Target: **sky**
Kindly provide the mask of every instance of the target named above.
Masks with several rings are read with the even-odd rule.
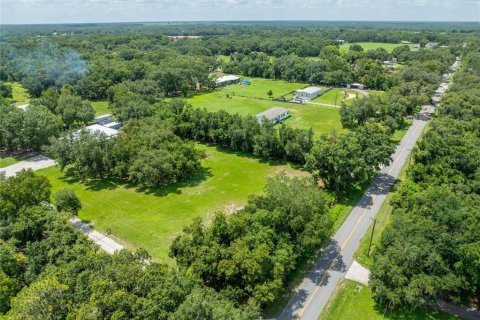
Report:
[[[244,20],[343,20],[400,21],[480,21],[480,0],[110,0],[0,0],[0,24],[68,23],[111,22],[179,21],[221,21]]]

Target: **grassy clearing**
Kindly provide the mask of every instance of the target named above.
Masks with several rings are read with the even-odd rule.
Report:
[[[341,105],[342,100],[347,104],[351,103],[354,99],[363,97],[363,95],[355,91],[346,89],[338,88],[334,88],[325,93],[311,101],[315,102],[329,104],[339,106]],[[349,97],[353,97],[349,99]]]
[[[230,113],[237,113],[241,115],[255,115],[276,106],[288,108],[291,112],[291,117],[284,121],[285,123],[295,128],[312,128],[316,134],[327,133],[333,129],[339,132],[344,131],[340,122],[340,117],[338,109],[305,104],[293,104],[261,99],[258,99],[268,95],[266,93],[271,87],[275,97],[277,93],[280,95],[305,86],[303,84],[293,83],[263,79],[258,80],[253,78],[251,86],[231,85],[219,90],[209,93],[196,95],[189,98],[188,102],[197,107],[205,108],[210,111],[218,111],[223,109]],[[253,83],[257,82],[257,86]]]
[[[379,319],[405,320],[409,319],[428,320],[441,320],[460,319],[437,311],[425,310],[415,310],[413,311],[405,309],[398,310],[394,312],[385,312],[377,307],[372,297],[372,293],[369,287],[350,280],[344,279],[339,283],[332,296],[318,320],[361,320],[365,319],[374,320]]]
[[[96,116],[100,116],[106,114],[110,114],[111,112],[108,105],[108,101],[104,100],[99,100],[101,101],[91,101],[91,104],[92,106],[95,110],[95,114]]]
[[[387,51],[392,53],[393,49],[399,46],[402,46],[402,44],[396,43],[388,43],[366,42],[357,42],[355,43],[346,43],[340,46],[339,48],[341,52],[347,52],[349,49],[350,45],[354,44],[358,44],[362,46],[365,51],[370,50],[381,48],[383,48]],[[416,49],[412,43],[408,45],[412,51]]]
[[[24,88],[22,84],[15,82],[6,82],[6,84],[12,87],[12,102],[14,102],[15,106],[24,105],[29,103],[30,101],[30,96],[26,88]]]
[[[168,257],[168,249],[174,238],[197,217],[210,217],[217,211],[224,210],[228,207],[243,207],[249,195],[261,192],[266,182],[267,177],[283,170],[296,175],[305,175],[305,172],[297,170],[286,164],[274,162],[265,162],[253,157],[237,152],[221,151],[214,147],[199,145],[197,146],[206,151],[207,156],[202,162],[204,169],[190,180],[160,188],[139,189],[133,186],[113,180],[96,181],[84,184],[67,174],[62,174],[58,168],[54,167],[38,171],[38,173],[48,177],[53,187],[53,191],[67,187],[75,190],[82,202],[83,208],[79,214],[80,219],[92,222],[98,231],[103,232],[109,228],[116,234],[117,240],[128,247],[142,247],[147,249],[157,261],[172,262]]]

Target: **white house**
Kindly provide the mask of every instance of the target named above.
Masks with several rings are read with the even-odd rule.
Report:
[[[321,95],[321,89],[317,87],[307,87],[307,88],[296,90],[295,100],[296,99],[304,101],[307,100],[311,100]]]
[[[288,109],[281,107],[274,107],[272,108],[267,110],[256,115],[257,120],[260,124],[261,123],[266,119],[273,123],[276,123],[284,119],[288,118],[290,114]]]
[[[224,75],[226,76],[222,76],[216,79],[215,82],[217,85],[218,86],[223,86],[234,83],[238,83],[240,81],[240,77],[233,75]]]
[[[110,114],[106,114],[95,118],[94,120],[95,124],[96,124],[109,128],[114,129],[118,129],[121,127],[121,123],[114,120],[113,116]]]
[[[26,110],[29,106],[29,104],[23,104],[25,105],[20,105],[16,107],[19,108],[23,110]]]
[[[105,134],[108,138],[115,137],[117,134],[118,136],[118,130],[106,127],[98,124],[94,124],[83,128],[91,133],[96,133],[100,132]],[[76,134],[79,134],[82,129],[81,129],[77,131]]]

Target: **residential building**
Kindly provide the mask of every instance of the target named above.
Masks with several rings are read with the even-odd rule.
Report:
[[[281,107],[274,107],[272,108],[267,110],[256,115],[257,121],[262,124],[265,119],[268,120],[273,123],[276,123],[285,119],[289,117],[289,110],[285,108]]]

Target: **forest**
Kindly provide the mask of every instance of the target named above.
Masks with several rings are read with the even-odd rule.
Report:
[[[439,298],[465,305],[475,304],[480,298],[480,151],[480,57],[479,53],[480,41],[467,45],[462,70],[454,75],[453,85],[443,98],[435,119],[431,122],[430,127],[413,152],[413,164],[408,173],[408,179],[398,186],[391,203],[393,207],[393,220],[382,235],[380,246],[374,254],[374,264],[371,283],[376,301],[380,304],[393,308],[406,305],[416,308],[427,306]]]
[[[408,181],[399,186],[394,198],[395,218],[382,237],[382,244],[375,254],[372,284],[379,305],[422,307],[438,295],[464,304],[479,298],[480,279],[479,246],[479,108],[480,60],[477,35],[450,29],[446,33],[412,32],[409,28],[384,30],[323,28],[307,26],[193,25],[182,26],[63,26],[40,29],[9,29],[1,36],[0,97],[0,148],[13,152],[39,150],[54,158],[62,170],[71,169],[80,181],[116,179],[134,186],[163,187],[192,178],[201,168],[205,154],[195,147],[198,142],[233,151],[239,151],[265,161],[276,160],[294,164],[311,174],[307,177],[290,177],[281,173],[270,178],[261,195],[251,195],[245,206],[233,214],[218,211],[210,221],[197,219],[174,239],[169,253],[176,266],[156,263],[144,249],[107,255],[68,225],[67,219],[81,208],[81,202],[69,190],[51,195],[49,180],[26,170],[11,178],[0,177],[0,312],[14,319],[101,319],[258,319],[262,309],[283,294],[291,275],[297,272],[304,262],[315,258],[334,231],[334,222],[329,212],[334,204],[367,186],[380,167],[388,164],[395,147],[392,136],[430,97],[455,57],[465,53],[463,70],[454,76],[455,85],[444,98],[437,117],[414,152]],[[335,86],[357,81],[385,93],[354,100],[351,104],[342,103],[339,111],[344,131],[316,136],[311,128],[293,128],[286,124],[259,123],[255,117],[196,108],[185,101],[186,97],[216,90],[212,74],[219,70],[240,75]],[[81,129],[96,117],[92,102],[107,99],[110,111],[124,125],[116,139]],[[354,44],[344,53],[339,48],[339,39],[351,42],[369,41],[396,43],[406,40],[423,45],[416,51],[400,44],[391,53],[383,49],[366,50]],[[11,81],[21,83],[33,98],[25,111],[12,105]],[[395,71],[385,67],[382,61],[395,59],[401,67]],[[168,36],[181,34],[202,36],[174,41]],[[426,49],[425,43],[435,41],[444,47]]]

